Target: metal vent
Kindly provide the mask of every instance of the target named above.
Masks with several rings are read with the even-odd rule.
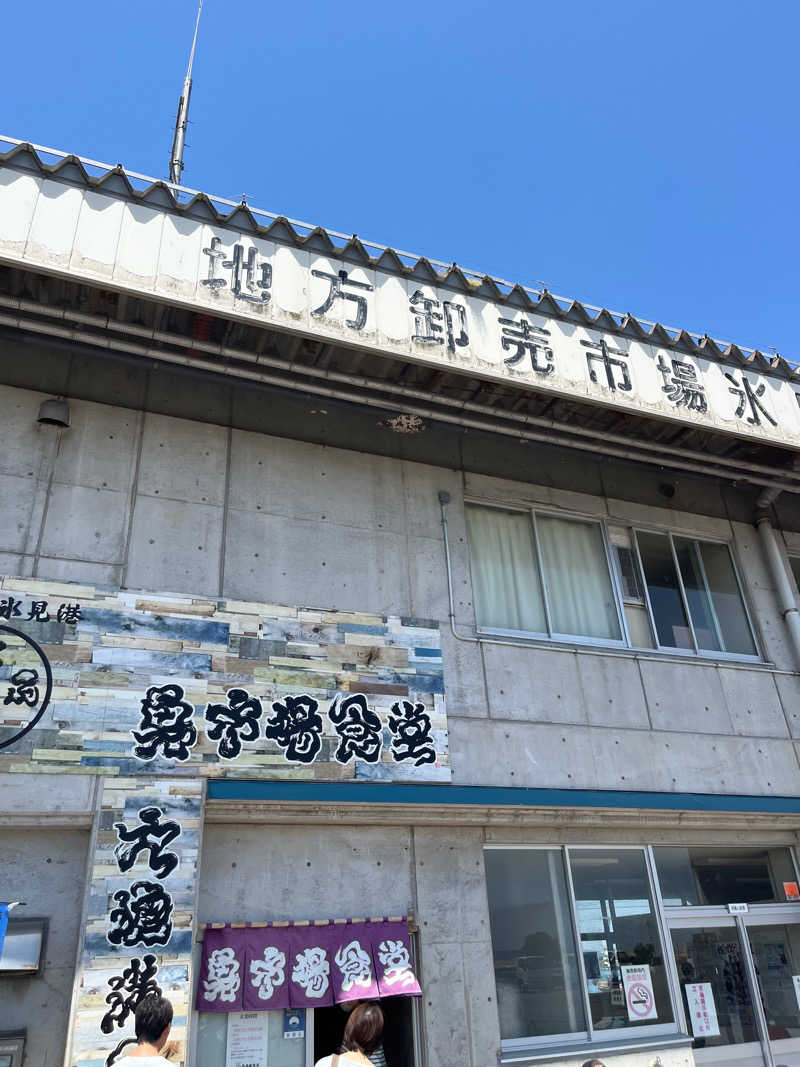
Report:
[[[631,548],[617,545],[615,548],[624,600],[634,600],[640,602],[645,601],[637,563]]]

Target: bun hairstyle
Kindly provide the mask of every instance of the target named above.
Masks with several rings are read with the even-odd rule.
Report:
[[[357,1051],[367,1056],[373,1052],[380,1042],[384,1024],[383,1012],[377,1003],[365,1002],[357,1005],[349,1015],[345,1028],[343,1039],[343,1046],[349,1051]]]

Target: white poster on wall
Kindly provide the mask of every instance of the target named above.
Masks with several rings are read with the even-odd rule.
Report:
[[[685,987],[690,1023],[693,1036],[700,1037],[719,1036],[720,1032],[712,989],[710,983],[686,983]]]
[[[657,1013],[650,970],[649,965],[630,965],[621,967],[628,1019],[633,1022],[647,1020],[657,1019]]]
[[[800,975],[793,975],[792,977],[796,998],[798,1003],[798,1007],[800,1007]]]
[[[224,1067],[267,1067],[267,1034],[268,1012],[239,1012],[228,1014],[226,1059]]]

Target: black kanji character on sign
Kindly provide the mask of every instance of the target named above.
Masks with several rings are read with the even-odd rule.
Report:
[[[264,736],[277,741],[278,745],[285,750],[286,759],[311,764],[321,748],[322,719],[318,713],[318,702],[313,698],[305,694],[296,697],[290,696],[285,697],[284,702],[277,701],[272,703],[273,716],[267,720],[264,730]]]
[[[139,824],[130,831],[122,821],[114,824],[119,842],[114,851],[120,871],[124,873],[131,869],[142,852],[148,852],[148,865],[158,878],[162,880],[178,866],[179,858],[176,853],[164,851],[168,845],[180,836],[181,831],[178,823],[171,820],[160,821],[164,813],[160,807],[152,806],[139,810]]]
[[[0,618],[9,619],[13,617],[21,617],[22,600],[18,600],[13,597],[0,599]]]
[[[158,882],[136,881],[129,890],[122,889],[114,893],[113,898],[117,905],[110,913],[110,922],[116,925],[106,934],[110,944],[132,947],[139,944],[149,947],[168,944],[174,927],[172,923],[173,901],[171,896]]]
[[[64,623],[71,624],[78,622],[81,618],[81,611],[80,604],[62,603],[57,610],[57,620]]]
[[[319,307],[312,311],[312,315],[316,317],[326,315],[337,299],[349,300],[357,304],[354,318],[345,320],[345,325],[355,330],[362,330],[367,320],[367,305],[366,298],[362,295],[344,291],[345,287],[365,291],[373,291],[374,286],[370,284],[348,279],[347,271],[341,269],[335,274],[314,269],[311,272],[313,277],[325,279],[329,282],[329,291],[327,297]]]
[[[212,237],[209,247],[203,249],[203,253],[209,257],[208,275],[205,279],[201,279],[201,284],[209,287],[213,290],[227,286],[226,280],[217,276],[216,272],[218,264],[225,258],[225,252],[221,250],[222,240],[218,237]]]
[[[543,339],[550,336],[550,331],[533,325],[525,318],[518,321],[501,317],[497,320],[502,328],[502,347],[506,351],[516,348],[515,353],[504,359],[505,366],[514,367],[521,363],[527,351],[530,356],[531,369],[542,376],[551,374],[554,370],[554,359],[552,349],[547,346]],[[543,363],[539,359],[540,352],[543,357]]]
[[[232,291],[235,297],[256,304],[261,304],[270,300],[270,290],[272,282],[272,268],[269,262],[263,261],[257,266],[260,277],[256,280],[257,264],[257,252],[255,248],[250,248],[245,259],[244,246],[238,243],[233,246],[233,258],[222,262],[223,267],[232,270]],[[242,289],[242,278],[247,292]]]
[[[684,405],[689,410],[694,410],[704,414],[707,410],[707,402],[705,394],[704,385],[700,382],[696,368],[690,363],[676,359],[669,361],[660,352],[658,362],[658,369],[662,375],[664,382],[661,390],[667,394],[668,399],[679,407]]]
[[[109,979],[107,984],[111,990],[105,999],[110,1008],[103,1017],[100,1025],[101,1031],[105,1034],[112,1033],[115,1025],[121,1029],[130,1015],[134,1014],[140,1002],[150,995],[162,996],[162,989],[154,982],[158,969],[155,955],[147,954],[143,958],[133,957],[122,973]]]
[[[449,352],[455,353],[456,347],[468,346],[469,340],[466,330],[466,308],[462,305],[449,301],[441,302],[437,300],[425,297],[421,290],[416,290],[410,300],[410,310],[414,317],[414,332],[411,340],[431,344],[444,344],[446,334],[446,346]],[[443,311],[433,310],[441,306]],[[444,321],[444,327],[440,324]]]
[[[436,762],[436,753],[431,734],[432,725],[423,703],[402,700],[392,705],[392,713],[388,718],[389,729],[394,736],[392,742],[392,753],[394,761],[413,760],[415,766]]]
[[[212,724],[207,731],[208,738],[218,742],[218,755],[224,759],[234,759],[241,753],[242,743],[258,740],[260,733],[259,721],[262,715],[262,701],[252,697],[245,689],[233,688],[227,692],[228,705],[216,704],[207,705],[205,719]]]
[[[747,422],[755,426],[761,426],[760,412],[773,426],[777,426],[777,422],[769,413],[760,401],[765,392],[766,385],[762,382],[756,389],[742,373],[742,384],[737,383],[735,377],[730,372],[724,372],[726,377],[732,384],[728,391],[740,398],[735,412],[735,418],[741,418],[747,406],[749,406],[750,413],[747,418]]]
[[[37,621],[49,621],[50,617],[48,611],[48,601],[37,601],[33,600],[31,604],[28,616],[28,620]]]
[[[39,690],[38,685],[39,675],[37,670],[29,668],[22,668],[9,677],[10,684],[2,704],[7,705],[13,704],[31,707],[36,706],[39,700]],[[7,647],[3,642],[2,649]]]
[[[332,704],[328,714],[340,738],[340,742],[335,754],[335,759],[341,763],[347,763],[352,757],[374,763],[379,760],[382,743],[382,728],[379,716],[367,706],[366,697],[362,694],[355,694],[350,696],[337,698]]]
[[[189,758],[190,750],[197,742],[197,731],[193,721],[194,707],[183,699],[185,694],[182,686],[175,684],[149,687],[141,703],[141,723],[139,729],[131,732],[138,743],[134,748],[134,755],[143,760],[153,759],[161,748],[164,757],[185,761]]]
[[[618,390],[629,393],[632,389],[632,384],[627,363],[628,352],[609,347],[603,339],[599,344],[582,340],[580,344],[593,351],[587,352],[587,365],[591,382],[598,383],[598,378],[594,363],[598,362],[602,364],[605,370],[607,385],[612,392]],[[615,368],[620,371],[620,381],[616,378]]]

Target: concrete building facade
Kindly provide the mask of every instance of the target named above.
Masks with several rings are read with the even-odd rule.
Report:
[[[154,185],[138,189],[120,169],[90,174],[73,156],[54,163],[23,145],[0,165],[0,390],[4,428],[0,470],[0,563],[5,702],[0,711],[0,899],[15,902],[0,963],[0,1065],[100,1067],[130,1030],[136,988],[114,1001],[115,978],[152,952],[155,980],[176,1002],[175,1063],[229,1067],[233,1011],[196,1011],[196,990],[210,980],[208,939],[239,923],[251,930],[336,920],[402,919],[423,995],[385,998],[389,1067],[551,1063],[575,1067],[592,1055],[615,1067],[705,1064],[800,1065],[800,894],[796,852],[800,815],[800,667],[793,558],[800,556],[795,417],[799,387],[786,364],[700,339],[643,325],[495,285],[314,231],[298,234],[234,206],[210,221],[211,201]],[[328,1000],[300,1011],[302,1036],[289,1038],[288,1008],[266,1010],[264,1067],[304,1067],[323,1053],[343,1014]],[[380,269],[403,283],[419,353],[391,342],[362,303],[380,290]],[[197,249],[194,297],[173,275],[140,264],[169,225]],[[278,291],[281,265],[299,246],[328,265],[307,268],[323,285],[302,314]],[[169,898],[170,928],[160,939],[132,930],[135,878]],[[482,371],[470,356],[475,297],[500,310],[499,358]],[[586,380],[580,391],[552,383],[567,344]],[[156,827],[177,829],[137,851],[135,820],[156,809]],[[625,409],[625,383],[647,394]],[[322,721],[301,733],[299,710]]]

